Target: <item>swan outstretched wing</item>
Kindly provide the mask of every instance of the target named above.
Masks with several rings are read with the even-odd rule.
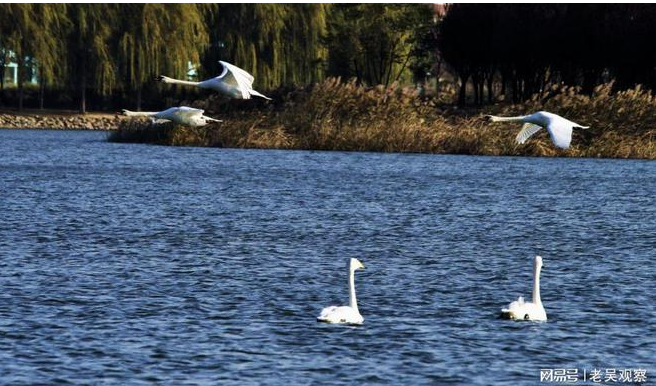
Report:
[[[243,99],[250,99],[250,93],[254,79],[252,75],[242,69],[231,64],[223,61],[218,61],[223,67],[223,72],[217,77],[224,82],[232,85],[238,87],[242,95]]]
[[[236,78],[241,78],[247,84],[249,88],[252,87],[252,83],[254,82],[254,78],[251,74],[240,68],[224,61],[218,61],[225,68],[221,75],[225,75],[226,69],[232,72]]]
[[[543,128],[541,126],[530,123],[525,123],[522,128],[520,132],[517,134],[516,138],[516,142],[520,144],[525,144],[526,140]]]
[[[562,149],[567,149],[570,145],[572,137],[572,133],[574,125],[572,124],[573,122],[566,120],[555,120],[547,126],[547,130],[549,131],[551,138],[555,146]]]

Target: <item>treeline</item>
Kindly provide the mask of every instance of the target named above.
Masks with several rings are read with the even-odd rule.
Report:
[[[195,96],[196,89],[159,86],[153,79],[160,74],[178,78],[204,78],[220,73],[218,59],[231,62],[252,73],[256,80],[256,88],[268,94],[271,90],[297,88],[334,76],[347,80],[355,77],[363,85],[451,82],[450,73],[459,89],[456,100],[463,105],[470,101],[479,104],[502,100],[521,102],[536,94],[546,94],[556,83],[577,86],[589,94],[596,85],[614,80],[615,88],[624,89],[640,84],[656,90],[656,50],[652,49],[652,37],[656,35],[656,4],[326,4],[0,4],[0,72],[11,62],[18,65],[18,85],[8,90],[0,76],[0,104],[22,108],[25,100],[30,107],[77,107],[84,112],[88,106],[102,109],[128,107],[135,109],[160,107],[163,98],[170,102]],[[27,80],[35,78],[39,87],[26,87]]]
[[[525,100],[533,94],[545,93],[551,84],[563,83],[572,86],[580,86],[584,93],[591,93],[596,85],[613,80],[616,88],[624,89],[640,84],[656,89],[656,52],[653,48],[653,40],[656,35],[656,6],[652,4],[453,4],[440,24],[439,45],[441,53],[459,79],[460,88],[458,101],[463,105],[468,99],[478,104],[489,102],[502,95],[516,102]]]
[[[301,87],[330,76],[356,77],[366,84],[386,84],[398,80],[410,81],[417,66],[423,65],[413,48],[433,22],[431,9],[425,5],[347,4],[333,5],[317,4],[0,4],[0,69],[2,73],[10,62],[18,65],[18,80],[16,90],[6,90],[4,76],[0,76],[0,104],[16,106],[22,110],[25,100],[42,108],[50,104],[76,106],[84,112],[90,103],[94,108],[115,108],[119,105],[139,109],[150,101],[196,91],[159,87],[152,79],[163,73],[180,79],[189,76],[201,78],[220,73],[218,60],[225,60],[236,64],[255,75],[257,89],[267,90],[283,87]],[[37,79],[38,89],[29,88],[31,98],[26,97],[26,84],[33,78]],[[190,65],[195,69],[189,74]]]

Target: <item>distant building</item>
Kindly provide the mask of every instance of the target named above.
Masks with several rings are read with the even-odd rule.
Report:
[[[195,65],[190,61],[188,63],[188,70],[186,75],[188,81],[194,81],[198,80],[198,75],[197,66]]]
[[[18,78],[18,67],[16,63],[9,63],[9,64],[5,66],[3,75],[4,77],[4,83],[7,84],[17,84]]]
[[[18,66],[16,62],[10,62],[5,65],[4,70],[3,76],[5,85],[16,85],[18,82]],[[36,76],[36,66],[33,65],[31,69],[28,70],[28,77],[29,79],[25,82],[28,84],[35,84],[39,82]],[[10,52],[10,59],[13,55]]]

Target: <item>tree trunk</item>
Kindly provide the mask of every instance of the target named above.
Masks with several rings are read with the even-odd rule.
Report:
[[[458,105],[462,107],[466,105],[466,89],[468,80],[470,75],[468,74],[463,74],[465,75],[460,75],[461,82],[459,91],[458,96]]]
[[[395,83],[396,81],[397,83],[406,67],[409,61],[410,57],[410,55],[408,55],[397,75],[395,79]],[[390,66],[390,73],[392,71]],[[388,77],[388,81],[389,83],[389,79]]]
[[[507,76],[505,72],[503,71],[500,73],[501,77],[501,87],[500,94],[504,96],[504,100],[508,100],[507,97],[506,93],[507,89],[506,83],[507,81]]]
[[[80,93],[80,113],[86,113],[86,83],[84,75],[81,82]]]
[[[136,95],[136,111],[141,111],[142,97],[142,88],[141,86],[137,86]]]
[[[0,59],[0,106],[4,106],[4,99],[3,97],[4,93],[5,77],[5,73],[7,61],[7,58],[3,50],[2,55],[2,59]]]
[[[21,111],[23,110],[24,92],[23,77],[24,79],[23,72],[23,60],[20,59],[21,55],[18,55],[17,65],[18,85],[18,110]]]
[[[353,60],[356,78],[359,83],[362,84],[362,77],[361,70],[359,67],[356,59]],[[348,79],[345,80],[348,81]]]
[[[4,90],[5,70],[6,66],[5,68],[4,61],[3,63],[0,67],[0,106],[2,106],[4,105],[3,100]]]
[[[80,82],[80,113],[86,113],[86,63],[84,59],[82,59],[81,67]]]
[[[19,98],[18,103],[18,110],[21,111],[23,110],[24,92],[23,85],[21,80],[19,80],[18,89]]]
[[[42,111],[44,108],[44,100],[45,84],[43,80],[42,80],[40,85],[39,98],[39,107]]]
[[[488,101],[490,104],[493,103],[494,98],[493,89],[493,74],[490,74],[487,79],[488,95]]]
[[[472,82],[474,94],[474,105],[479,105],[480,103],[480,94],[479,92],[480,78],[476,71],[472,77]]]
[[[42,71],[40,71],[39,82],[39,106],[40,110],[44,110],[44,98],[45,86],[45,82]]]

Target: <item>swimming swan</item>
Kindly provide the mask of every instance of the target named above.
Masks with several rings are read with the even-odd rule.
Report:
[[[522,320],[547,321],[547,316],[541,301],[540,295],[539,282],[540,271],[542,266],[542,259],[540,256],[536,256],[534,260],[534,265],[533,272],[534,280],[533,297],[532,302],[525,302],[522,296],[519,299],[509,304],[508,308],[502,309],[501,314],[502,317],[510,319]]]
[[[491,122],[508,122],[515,121],[524,122],[523,127],[516,137],[516,142],[520,144],[525,143],[527,139],[537,132],[542,128],[546,128],[550,136],[552,141],[556,147],[563,149],[569,148],[571,141],[573,128],[589,129],[589,126],[583,126],[552,113],[544,111],[540,111],[530,115],[513,117],[500,117],[489,115],[484,117]]]
[[[218,61],[223,67],[223,71],[219,76],[199,82],[185,81],[171,78],[161,75],[158,78],[159,81],[164,83],[188,85],[213,90],[221,93],[231,98],[238,99],[251,99],[252,96],[257,96],[269,100],[270,98],[252,89],[252,85],[254,78],[251,74],[240,68],[224,61]]]
[[[331,306],[323,309],[317,319],[319,322],[336,323],[361,324],[364,322],[364,318],[360,314],[357,306],[357,302],[354,284],[354,274],[357,269],[365,269],[364,265],[357,259],[351,258],[349,262],[349,291],[350,297],[349,302],[349,306]]]
[[[179,124],[196,127],[203,126],[213,122],[221,122],[221,120],[214,119],[203,115],[204,110],[182,106],[180,107],[173,107],[163,111],[157,112],[136,112],[128,110],[122,110],[123,114],[127,116],[145,116],[150,117],[153,122],[164,120],[172,121]]]

